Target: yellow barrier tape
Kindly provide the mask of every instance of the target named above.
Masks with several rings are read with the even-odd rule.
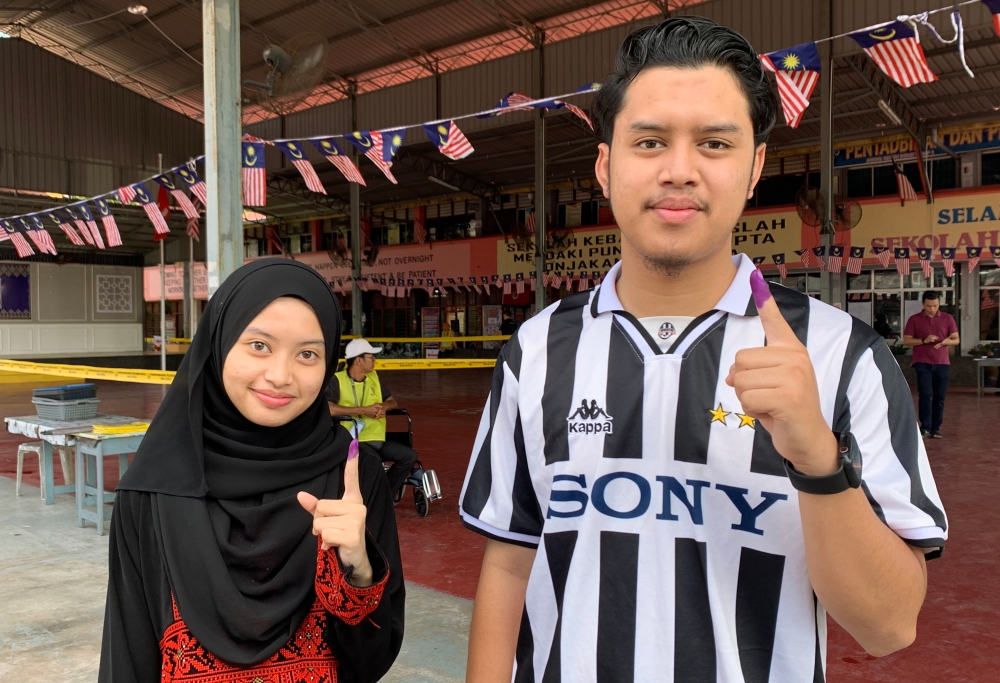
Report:
[[[0,359],[0,370],[76,379],[94,379],[138,383],[169,385],[177,373],[170,371],[95,367],[91,366],[41,363]],[[376,366],[379,370],[453,369],[464,368],[492,368],[496,363],[495,359],[378,359]]]

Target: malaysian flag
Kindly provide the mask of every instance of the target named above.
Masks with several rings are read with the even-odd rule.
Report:
[[[399,145],[393,146],[393,139],[389,138],[389,146],[384,148],[385,135],[396,132],[392,131],[356,131],[346,138],[366,155],[383,173],[393,184],[398,184],[390,169],[392,165],[391,160]],[[403,143],[401,133],[399,139],[399,144]]]
[[[772,255],[772,259],[777,268],[781,278],[787,278],[787,267],[784,253]]]
[[[852,246],[849,251],[849,255],[846,268],[847,272],[851,274],[857,275],[862,272],[862,266],[865,250],[864,246]]]
[[[105,249],[104,242],[97,225],[86,201],[73,205],[80,213],[95,242],[99,249]]]
[[[849,34],[875,63],[892,79],[905,88],[909,87],[917,83],[929,83],[937,80],[936,75],[929,68],[915,29],[900,21],[896,21],[877,28],[864,30]]]
[[[198,210],[184,191],[176,186],[170,178],[165,175],[159,175],[154,177],[154,181],[173,196],[187,219],[198,218]]]
[[[807,248],[802,250],[795,250],[795,252],[800,258],[802,265],[807,268],[811,266],[811,258],[812,254],[811,250]]]
[[[831,245],[830,250],[830,254],[827,265],[830,272],[833,273],[840,273],[842,268],[842,260],[844,252],[844,247],[841,245]]]
[[[942,247],[940,250],[945,273],[947,277],[952,277],[954,274],[954,261],[956,254],[956,248],[952,247]]]
[[[515,295],[520,296],[524,294],[525,288],[525,282],[523,273],[516,273],[515,290]]]
[[[95,243],[88,227],[76,214],[70,207],[63,207],[63,211],[69,218],[83,237],[86,242],[92,246],[95,246]]]
[[[751,259],[755,266],[759,269],[763,264],[765,260],[766,256],[756,256]]]
[[[887,247],[873,246],[872,250],[881,265],[885,268],[889,267],[892,256],[892,252]]]
[[[83,240],[70,224],[68,224],[65,220],[57,211],[53,210],[45,214],[61,229],[72,244],[78,246],[82,246],[85,244]]]
[[[995,33],[1000,37],[1000,0],[982,0],[983,4],[985,5],[992,15],[993,25]]]
[[[242,173],[243,205],[248,206],[267,206],[267,185],[264,152],[264,143],[257,141],[243,141],[242,146]]]
[[[577,281],[578,284],[577,289],[580,292],[586,291],[589,285],[589,276],[587,271],[582,271]]]
[[[196,241],[200,241],[199,222],[198,216],[187,219],[186,234],[192,239]]]
[[[968,262],[968,270],[970,272],[977,267],[981,257],[982,247],[967,247],[966,250]]]
[[[119,188],[117,191],[118,196],[121,203],[126,205],[132,202],[136,196],[136,191],[134,187],[135,186],[127,185]]]
[[[477,118],[485,118],[502,115],[514,111],[530,111],[534,109],[546,109],[553,110],[566,109],[584,121],[593,130],[593,124],[584,110],[579,107],[554,98],[536,101],[532,98],[519,92],[511,92],[500,100],[494,107],[495,112],[477,115]],[[591,85],[586,85],[577,92],[588,92],[593,89]]]
[[[896,177],[898,193],[900,198],[901,205],[905,206],[905,201],[916,201],[918,197],[909,179],[898,165],[894,163],[893,168]]]
[[[48,253],[48,248],[43,239],[35,230],[29,217],[20,217],[19,222],[23,229],[25,234],[29,237],[39,251],[43,253]]]
[[[463,159],[475,152],[473,147],[454,121],[448,121],[423,125],[424,130],[428,137],[438,148],[440,152],[449,158],[455,160]]]
[[[932,249],[928,248],[917,248],[918,259],[920,263],[925,278],[932,280],[933,276],[933,268],[931,263],[932,255]]]
[[[526,210],[526,217],[525,222],[526,228],[529,233],[533,235],[535,234],[536,226],[536,213],[534,209],[529,209],[531,210]]]
[[[314,168],[309,160],[305,157],[305,151],[300,142],[292,141],[275,141],[275,145],[288,157],[301,174],[309,190],[321,194],[327,194]]]
[[[909,248],[903,247],[895,247],[894,253],[897,271],[900,275],[910,275],[910,253]]]
[[[134,191],[136,200],[139,201],[147,216],[153,225],[155,234],[160,235],[164,235],[170,232],[169,228],[163,214],[143,184],[140,183],[132,186]]]
[[[990,246],[990,252],[992,257],[996,265],[1000,267],[1000,246]]]
[[[109,247],[113,247],[122,246],[122,240],[114,217],[111,213],[107,200],[103,197],[95,197],[93,200],[103,224]]]
[[[180,177],[182,181],[200,201],[203,205],[207,206],[207,187],[204,181],[198,175],[196,169],[196,163],[192,161],[188,163],[177,167],[173,171]]]
[[[35,252],[10,220],[5,220],[1,222],[8,238],[14,244],[18,257],[22,258],[33,255]]]
[[[51,236],[45,228],[40,214],[32,214],[28,217],[30,220],[34,229],[29,234],[43,252],[47,252],[53,255],[58,255]]]
[[[358,168],[345,153],[344,151],[333,138],[323,138],[318,140],[313,140],[313,144],[322,155],[332,164],[336,167],[349,182],[353,182],[363,186],[366,185],[365,181]]]
[[[503,277],[503,294],[508,296],[512,294],[512,279],[510,274],[504,274]]]
[[[820,271],[826,271],[826,264],[824,260],[824,256],[826,255],[826,250],[824,246],[820,246],[812,248],[812,252],[816,261]]]
[[[779,96],[787,126],[797,128],[802,119],[805,110],[809,105],[811,95],[819,80],[821,68],[821,62],[815,42],[808,42],[791,48],[760,55],[763,66],[776,75]]]

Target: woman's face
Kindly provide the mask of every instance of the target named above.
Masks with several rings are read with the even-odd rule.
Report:
[[[244,417],[260,426],[275,427],[286,424],[304,412],[316,399],[323,387],[326,365],[326,351],[324,337],[316,314],[308,304],[297,298],[283,297],[275,300],[250,322],[225,359],[222,374],[224,388],[231,401]]]

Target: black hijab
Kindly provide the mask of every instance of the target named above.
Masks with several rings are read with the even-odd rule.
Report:
[[[153,522],[170,585],[185,624],[205,648],[230,665],[247,666],[267,660],[292,637],[313,604],[317,542],[311,531],[311,517],[297,502],[296,493],[302,489],[322,498],[340,498],[340,471],[350,440],[347,430],[333,428],[322,390],[310,407],[288,424],[272,428],[259,426],[245,418],[229,400],[221,380],[225,358],[249,323],[269,304],[280,297],[297,297],[311,306],[319,320],[326,346],[325,387],[335,372],[340,340],[341,314],[335,295],[321,276],[309,267],[287,259],[263,259],[237,269],[210,300],[192,343],[119,489],[153,493]]]

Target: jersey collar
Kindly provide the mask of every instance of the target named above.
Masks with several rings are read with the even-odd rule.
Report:
[[[749,281],[750,275],[756,268],[751,259],[741,252],[732,257],[734,265],[739,268],[730,286],[719,302],[715,305],[714,310],[742,316],[757,316],[757,311],[752,299]],[[597,291],[591,306],[591,312],[594,318],[603,313],[621,313],[625,311],[616,293],[616,282],[620,274],[621,262],[619,261],[608,272]]]

